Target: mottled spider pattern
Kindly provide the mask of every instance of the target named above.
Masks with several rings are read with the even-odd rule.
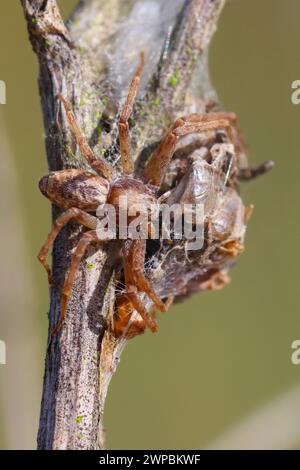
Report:
[[[70,269],[66,275],[62,290],[60,318],[51,334],[58,332],[65,318],[68,302],[75,276],[87,247],[93,243],[103,243],[96,234],[97,222],[96,211],[100,204],[109,203],[118,210],[119,196],[126,196],[128,207],[138,201],[142,203],[156,202],[159,196],[165,201],[196,202],[202,198],[207,210],[205,249],[192,255],[203,261],[197,263],[198,269],[194,275],[180,287],[180,272],[186,280],[185,264],[181,254],[178,259],[174,259],[174,265],[180,266],[175,279],[173,271],[169,273],[169,293],[161,298],[159,288],[154,288],[144,272],[146,249],[146,239],[124,239],[122,250],[124,269],[124,292],[117,297],[115,312],[111,328],[115,336],[131,337],[143,332],[146,326],[154,333],[157,329],[157,323],[151,308],[147,308],[140,294],[146,295],[154,307],[163,312],[167,310],[171,303],[174,295],[185,296],[188,284],[190,292],[207,288],[213,289],[224,285],[225,279],[222,270],[228,260],[234,259],[242,250],[243,235],[242,231],[234,236],[236,221],[230,221],[230,228],[222,226],[226,211],[230,220],[230,208],[234,204],[239,205],[238,214],[249,215],[249,209],[245,210],[234,188],[236,177],[248,179],[267,170],[266,164],[254,169],[240,167],[240,157],[244,152],[244,144],[235,114],[224,112],[201,114],[193,114],[177,119],[167,132],[150,158],[141,174],[137,177],[134,168],[134,160],[132,156],[128,121],[132,112],[145,59],[141,54],[141,62],[133,77],[126,100],[119,119],[119,140],[122,171],[120,175],[104,158],[96,157],[80,130],[68,101],[62,95],[58,97],[63,105],[71,130],[82,153],[93,171],[78,169],[67,169],[50,173],[41,179],[39,185],[41,192],[55,205],[65,210],[57,219],[45,243],[39,253],[38,258],[47,271],[50,285],[52,281],[50,268],[46,260],[47,253],[61,229],[72,219],[90,229],[83,233],[71,257]],[[182,138],[189,135],[200,135],[202,145],[208,145],[207,155],[202,156],[192,153],[192,163],[178,184],[162,194],[162,183],[166,184],[166,171]],[[218,132],[224,132],[227,143],[219,145],[219,151],[212,147]],[[207,265],[208,253],[215,251],[215,246],[211,241],[220,238],[218,249]],[[131,318],[134,311],[138,313],[133,321]],[[227,151],[221,150],[223,145],[227,145]],[[222,181],[222,188],[217,181],[217,177]],[[214,250],[209,251],[210,246],[214,246]]]

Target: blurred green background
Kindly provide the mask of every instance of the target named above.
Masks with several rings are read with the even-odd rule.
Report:
[[[237,112],[249,146],[251,164],[274,158],[276,166],[272,173],[243,187],[242,192],[246,202],[255,204],[255,211],[247,232],[246,251],[232,272],[232,282],[224,291],[198,295],[161,316],[159,334],[146,334],[130,342],[123,355],[118,371],[112,381],[107,402],[105,420],[108,448],[182,449],[210,447],[297,447],[300,442],[300,367],[291,364],[291,341],[300,338],[299,307],[299,202],[300,188],[299,127],[300,107],[291,104],[291,82],[300,78],[300,4],[299,0],[231,0],[224,10],[210,52],[211,73],[214,84],[226,109]],[[1,2],[0,55],[0,78],[7,84],[7,105],[0,105],[0,206],[1,210],[0,337],[7,344],[7,365],[0,365],[0,445],[2,449],[34,448],[40,402],[47,328],[48,291],[46,277],[35,257],[50,227],[50,205],[39,193],[36,182],[47,172],[42,123],[37,84],[37,63],[29,44],[19,1]],[[65,16],[75,4],[75,0],[59,1]]]

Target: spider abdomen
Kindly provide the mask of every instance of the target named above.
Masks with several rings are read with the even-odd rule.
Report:
[[[105,203],[109,189],[109,184],[105,179],[88,171],[80,169],[67,169],[64,170],[52,172],[40,179],[39,186],[41,192],[57,206],[66,209],[74,207],[87,211],[96,211],[99,205]]]

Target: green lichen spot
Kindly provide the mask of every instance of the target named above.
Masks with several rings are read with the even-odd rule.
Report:
[[[44,41],[44,45],[47,47],[50,47],[51,45],[51,41],[47,39]]]
[[[76,417],[76,421],[77,423],[81,423],[82,422],[84,417],[81,415]]]
[[[107,105],[108,101],[108,99],[107,98],[103,98],[102,101],[102,103],[105,107]]]
[[[175,87],[177,86],[179,79],[179,74],[180,73],[176,72],[175,73],[171,78],[170,76],[169,84],[170,86]]]
[[[153,103],[156,108],[159,104],[159,99],[157,98],[155,99],[154,99]]]
[[[87,268],[89,271],[92,270],[94,265],[92,265],[94,264],[88,261],[86,261],[86,264]]]
[[[74,159],[76,158],[75,155],[70,146],[69,145],[66,149],[66,153],[68,158],[70,159]]]
[[[37,20],[34,16],[31,20],[32,24],[37,24]]]
[[[195,63],[197,59],[197,56],[195,51],[191,48],[187,48],[187,53],[192,60],[192,63]]]

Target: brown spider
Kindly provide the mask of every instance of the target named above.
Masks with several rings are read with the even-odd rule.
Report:
[[[69,124],[79,147],[92,169],[103,176],[81,169],[68,169],[52,172],[40,179],[39,186],[41,192],[57,206],[66,210],[57,219],[45,243],[39,253],[38,258],[48,273],[49,283],[51,283],[51,270],[45,259],[49,250],[60,230],[72,219],[91,229],[83,234],[72,256],[70,268],[65,279],[62,291],[60,319],[51,333],[56,333],[63,323],[75,275],[88,244],[101,242],[97,236],[96,230],[98,218],[94,215],[100,204],[109,203],[118,210],[119,197],[123,195],[127,197],[128,207],[136,201],[148,203],[157,200],[157,194],[169,163],[175,151],[177,141],[183,136],[209,131],[224,130],[239,153],[243,150],[243,143],[235,114],[224,112],[204,114],[193,114],[177,119],[166,134],[146,165],[140,178],[135,177],[133,161],[130,150],[130,138],[128,121],[132,111],[144,63],[144,57],[141,53],[141,62],[135,73],[130,86],[127,98],[119,119],[119,134],[122,175],[117,175],[113,167],[103,159],[95,156],[78,127],[70,105],[60,94],[59,98],[64,106]],[[125,291],[116,301],[116,310],[113,329],[116,336],[122,335],[127,327],[127,334],[131,337],[143,331],[146,325],[153,333],[158,329],[155,317],[147,311],[139,297],[139,293],[145,293],[160,311],[167,311],[172,299],[163,302],[156,293],[144,273],[144,267],[146,247],[146,239],[137,240],[127,239],[123,244]],[[129,325],[129,321],[134,308],[141,316]]]

